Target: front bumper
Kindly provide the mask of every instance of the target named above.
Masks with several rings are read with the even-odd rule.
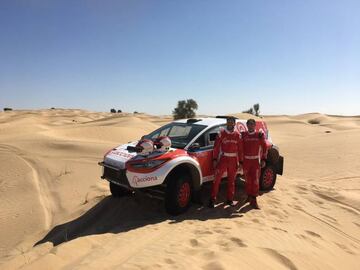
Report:
[[[103,162],[99,162],[98,164],[103,167],[103,172],[101,178],[104,179],[108,180],[108,181],[121,186],[126,187],[124,188],[132,189],[129,183],[128,179],[126,175],[126,169],[120,169],[110,165],[106,164]]]

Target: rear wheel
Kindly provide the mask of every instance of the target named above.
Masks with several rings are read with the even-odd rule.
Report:
[[[121,197],[129,195],[133,193],[133,192],[126,188],[115,184],[111,182],[109,182],[110,190],[113,197]]]
[[[260,189],[266,191],[270,190],[274,187],[276,180],[276,171],[274,166],[272,165],[267,165],[266,167],[262,169],[261,173],[260,182]]]
[[[185,212],[189,207],[191,203],[191,199],[193,191],[191,183],[191,177],[186,174],[175,174],[169,178],[167,182],[167,186],[165,198],[165,208],[167,212],[172,215],[178,215]]]
[[[268,162],[270,162],[272,164],[276,164],[278,162],[279,158],[279,151],[274,147],[273,147],[268,150],[267,158]]]

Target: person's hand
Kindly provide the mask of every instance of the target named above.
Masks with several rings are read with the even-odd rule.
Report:
[[[263,168],[267,165],[266,164],[265,160],[261,160],[261,168]]]

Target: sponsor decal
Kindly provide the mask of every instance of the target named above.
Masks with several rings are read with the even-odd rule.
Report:
[[[240,122],[238,122],[237,125],[238,130],[241,134],[241,132],[245,132],[247,130],[244,124]]]
[[[118,151],[112,151],[111,154],[121,157],[125,158],[129,158],[128,159],[133,157],[135,155],[124,152]]]
[[[148,176],[142,177],[134,176],[133,179],[133,183],[137,186],[140,184],[138,183],[142,183],[156,181],[158,180],[157,176]]]

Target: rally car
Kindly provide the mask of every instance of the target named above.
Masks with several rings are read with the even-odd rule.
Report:
[[[220,129],[226,127],[226,116],[218,116],[211,118],[201,118],[177,120],[165,125],[136,141],[121,145],[109,150],[104,156],[103,161],[98,163],[103,167],[101,178],[109,181],[111,194],[115,197],[120,197],[135,191],[143,191],[153,197],[164,199],[166,211],[172,215],[180,214],[186,211],[199,192],[203,184],[214,179],[213,156],[213,148],[215,139]],[[283,157],[279,155],[279,149],[272,142],[266,123],[261,120],[256,120],[256,130],[262,130],[265,136],[268,150],[266,165],[262,170],[260,180],[260,190],[271,190],[275,184],[277,174],[283,175]],[[236,129],[240,132],[246,131],[246,120],[236,119]],[[241,178],[242,174],[241,165],[238,172]]]

